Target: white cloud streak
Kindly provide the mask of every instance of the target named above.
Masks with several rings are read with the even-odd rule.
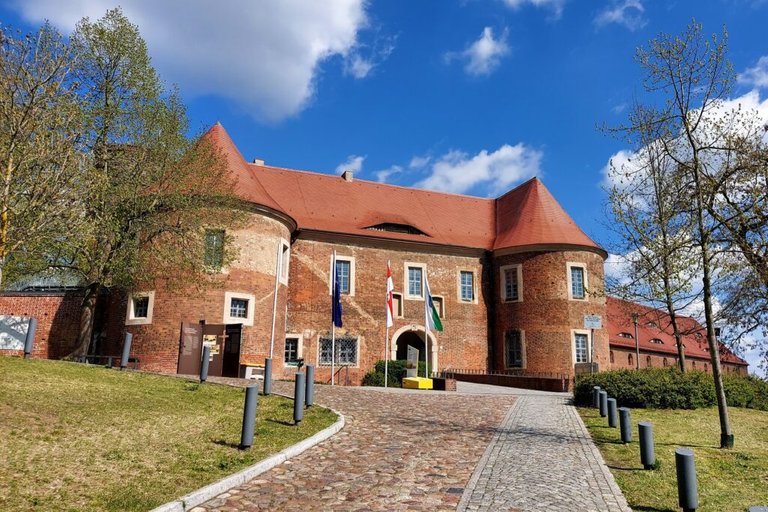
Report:
[[[485,186],[490,194],[498,194],[507,190],[514,184],[541,174],[542,152],[519,143],[513,146],[506,144],[492,152],[483,150],[473,156],[461,151],[451,151],[442,156],[431,165],[429,176],[415,184],[416,187],[454,193],[466,193],[479,186]]]
[[[562,14],[564,6],[567,0],[504,0],[504,3],[509,7],[515,10],[519,9],[526,5],[530,5],[538,8],[542,8],[550,10],[555,18],[559,18]]]
[[[351,171],[355,173],[359,173],[362,169],[364,161],[366,157],[357,155],[349,155],[346,161],[338,165],[335,170],[338,175],[345,171]]]
[[[187,0],[167,0],[152,2],[137,0],[124,0],[120,3],[127,17],[138,26],[149,47],[154,62],[164,79],[180,84],[186,94],[222,96],[231,100],[258,119],[276,121],[296,115],[310,103],[313,97],[318,69],[323,62],[336,55],[349,61],[349,74],[357,78],[367,77],[381,56],[361,57],[358,46],[359,32],[367,27],[366,4],[365,0],[329,0],[322,2],[307,2],[303,0],[229,0],[225,2],[196,2],[192,6]],[[116,4],[111,0],[80,0],[76,2],[62,2],[58,0],[16,0],[14,7],[26,21],[38,23],[48,19],[63,32],[70,33],[79,19],[86,16],[95,21]]]
[[[755,66],[747,69],[742,73],[738,75],[737,82],[756,88],[768,88],[768,56],[762,56],[758,61]]]
[[[500,64],[502,58],[511,52],[506,42],[507,33],[506,29],[498,39],[493,37],[493,31],[491,27],[485,27],[479,38],[470,44],[464,51],[458,52],[450,52],[445,54],[446,61],[459,60],[464,62],[464,69],[467,74],[474,76],[486,76],[491,74]]]
[[[620,1],[612,0],[611,5],[607,6],[598,13],[594,20],[595,25],[602,27],[611,24],[615,24],[622,25],[631,31],[634,31],[644,27],[648,21],[644,16],[645,9],[641,0],[626,0]]]

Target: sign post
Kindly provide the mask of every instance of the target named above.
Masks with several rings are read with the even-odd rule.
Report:
[[[590,329],[591,333],[590,338],[590,363],[594,363],[594,341],[595,329],[602,329],[602,319],[600,315],[584,315],[584,329]],[[594,372],[594,367],[592,367],[591,371]]]

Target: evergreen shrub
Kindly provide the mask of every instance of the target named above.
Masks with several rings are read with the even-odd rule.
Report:
[[[390,360],[388,363],[388,380],[387,385],[390,387],[402,387],[402,380],[406,375],[406,370],[407,360]],[[362,386],[384,386],[384,378],[385,360],[380,360],[376,362],[374,371],[369,372],[364,376]],[[422,377],[425,373],[425,365],[424,361],[419,361],[418,368],[418,375]]]

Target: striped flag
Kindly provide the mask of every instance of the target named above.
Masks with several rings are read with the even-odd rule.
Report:
[[[386,296],[386,327],[388,328],[393,326],[393,292],[394,288],[393,283],[392,274],[390,266],[390,262],[388,260],[387,267]]]
[[[429,286],[426,272],[424,272],[425,300],[425,318],[428,330],[437,331],[443,331],[443,326],[440,319],[432,298]]]

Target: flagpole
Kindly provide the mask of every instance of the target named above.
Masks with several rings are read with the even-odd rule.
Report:
[[[424,275],[424,290],[425,312],[425,378],[428,378],[429,372],[429,316],[431,312],[431,306],[429,303],[431,293],[429,289],[427,274],[425,268]]]
[[[390,356],[389,345],[389,332],[390,324],[393,324],[393,320],[394,314],[392,310],[392,290],[391,265],[388,259],[387,266],[386,297],[386,320],[385,349],[384,359],[385,363],[384,388],[388,388],[388,361]]]
[[[332,293],[331,291],[332,299],[332,343],[331,366],[332,370],[331,381],[333,387],[335,384],[335,328],[334,313],[336,305],[335,304],[335,296],[336,276],[336,250],[333,251],[331,281]]]
[[[389,348],[389,327],[386,328],[385,345],[385,355],[384,359],[385,363],[384,382],[384,387],[387,388],[388,386],[388,370]]]
[[[274,291],[271,334],[269,358],[273,358],[275,335],[276,315],[277,301],[279,286],[279,279],[281,271],[281,249],[282,243],[278,239],[277,250],[276,271]]]

